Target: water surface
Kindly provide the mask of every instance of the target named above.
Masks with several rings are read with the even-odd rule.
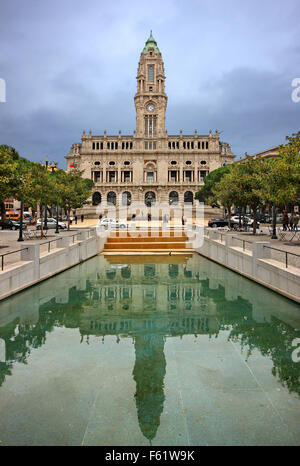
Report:
[[[300,306],[200,256],[188,257],[145,257],[120,259],[98,256],[2,302],[0,308],[0,445],[296,445],[300,445],[300,363],[293,360],[295,338],[300,338]]]

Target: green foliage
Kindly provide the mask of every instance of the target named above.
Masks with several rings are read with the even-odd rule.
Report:
[[[229,173],[230,167],[231,166],[227,165],[219,168],[209,173],[209,175],[205,177],[204,182],[204,186],[200,190],[195,193],[195,199],[197,199],[201,202],[203,202],[214,207],[219,207],[219,203],[217,198],[214,192],[214,188],[216,185],[222,178],[225,174]]]
[[[0,202],[3,202],[6,198],[14,196],[14,198],[20,183],[20,174],[18,168],[19,156],[15,149],[5,145],[1,145],[0,148]]]
[[[279,206],[283,207],[289,204],[300,204],[300,130],[298,133],[286,138],[288,142],[286,145],[280,146],[279,151],[280,157],[267,160],[267,166],[268,168],[264,177],[259,194],[266,202],[274,203]]]
[[[86,204],[92,188],[94,184],[92,180],[88,179],[82,178],[82,172],[75,170],[68,173],[62,170],[60,170],[55,174],[55,178],[57,194],[57,201],[61,207],[63,207],[65,211],[68,215],[68,229],[69,227],[69,218],[71,209],[79,208]]]
[[[38,163],[31,162],[19,156],[16,150],[3,144],[0,148],[0,201],[4,208],[3,200],[7,198],[12,197],[19,200],[23,199],[27,205],[31,207],[35,210],[37,206],[53,205],[58,203],[68,213],[73,209],[80,208],[86,203],[94,184],[92,180],[82,178],[82,172],[73,170],[72,172],[68,173],[63,170],[59,170],[53,173],[45,168],[45,166]]]

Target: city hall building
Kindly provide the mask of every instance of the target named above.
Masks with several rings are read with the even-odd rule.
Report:
[[[194,195],[203,184],[209,172],[233,161],[234,157],[229,144],[220,141],[218,131],[204,135],[196,133],[190,135],[178,134],[174,135],[168,134],[165,128],[165,117],[168,99],[165,89],[165,72],[161,53],[151,33],[140,56],[137,74],[137,91],[134,97],[136,112],[136,130],[129,136],[120,134],[114,135],[103,134],[99,136],[83,132],[81,143],[73,143],[70,153],[66,156],[68,172],[75,168],[83,171],[83,177],[92,179],[95,184],[91,194],[90,204],[77,212],[84,213],[86,217],[96,217],[96,205],[109,201],[117,207],[129,205],[136,201],[148,206],[162,202],[175,205],[179,203],[195,203]]]

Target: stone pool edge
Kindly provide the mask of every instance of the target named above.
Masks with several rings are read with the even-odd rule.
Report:
[[[8,268],[0,273],[0,301],[5,299],[25,289],[35,285],[87,260],[97,255],[103,250],[108,232],[99,237],[96,232],[96,228],[89,230],[89,236],[87,231],[81,232],[77,241],[70,245],[71,237],[58,238],[56,242],[56,248],[48,253],[41,256],[40,251],[40,244],[30,244],[22,245],[21,257],[21,261]]]
[[[225,243],[222,242],[221,234],[214,230],[205,232],[202,246],[195,249],[196,253],[245,277],[261,285],[300,304],[300,270],[290,269],[285,269],[284,264],[271,260],[268,249],[264,247],[270,243],[266,242],[256,242],[252,243],[252,251],[245,251],[240,247],[236,247],[232,246],[233,235],[229,234],[225,236]]]

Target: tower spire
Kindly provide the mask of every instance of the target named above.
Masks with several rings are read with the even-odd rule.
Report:
[[[158,49],[157,43],[153,37],[152,32],[152,30],[150,30],[150,35],[147,41],[146,40],[145,46],[142,52],[144,54],[146,54],[151,47],[154,51],[154,53],[160,54],[159,47]]]

